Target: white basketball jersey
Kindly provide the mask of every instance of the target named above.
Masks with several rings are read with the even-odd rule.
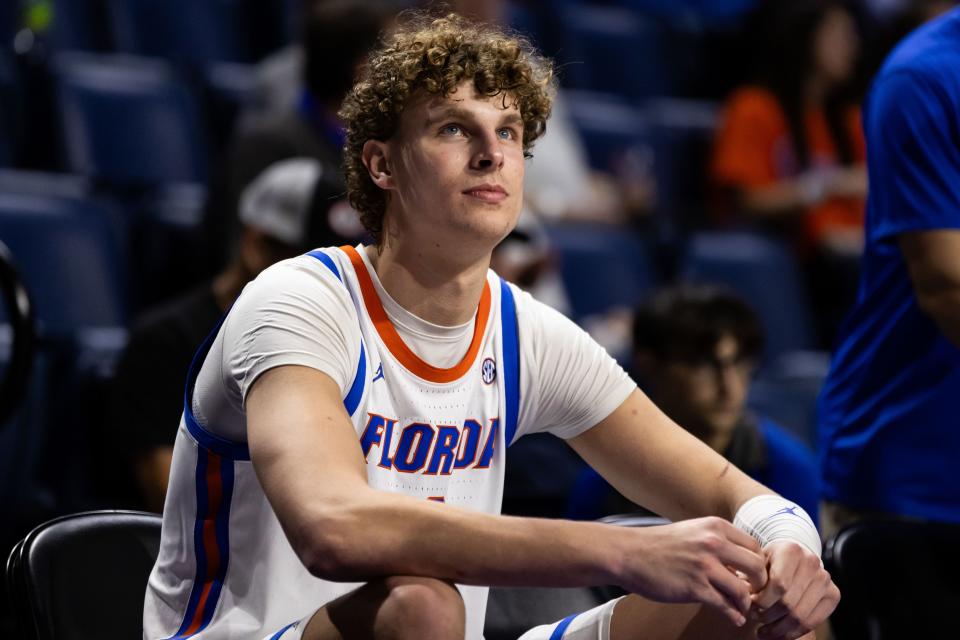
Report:
[[[365,262],[354,248],[311,251],[346,287],[357,310],[362,340],[355,378],[344,399],[367,463],[368,482],[375,488],[493,514],[500,512],[503,489],[505,449],[516,431],[519,399],[519,359],[516,311],[512,287],[488,271],[468,351],[457,365],[443,370],[424,362],[403,343],[383,308]],[[309,574],[287,541],[255,475],[246,443],[227,441],[193,418],[192,389],[212,335],[192,364],[185,397],[185,411],[176,440],[159,557],[150,578],[145,605],[145,638],[277,638],[288,625],[359,585],[323,581]],[[458,585],[467,607],[467,638],[481,638],[488,588]]]

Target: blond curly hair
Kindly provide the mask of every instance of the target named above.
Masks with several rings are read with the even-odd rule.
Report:
[[[536,139],[543,134],[551,109],[555,86],[553,62],[538,54],[526,38],[486,24],[474,22],[456,14],[437,17],[421,12],[409,12],[401,15],[399,24],[370,55],[356,83],[345,99],[339,114],[346,125],[347,136],[344,151],[345,173],[349,202],[358,212],[363,225],[377,243],[381,241],[388,194],[371,181],[361,157],[366,140],[388,140],[397,131],[401,114],[411,95],[421,90],[436,95],[450,96],[464,81],[472,80],[479,95],[508,97],[517,104],[523,123],[523,150],[526,155]]]

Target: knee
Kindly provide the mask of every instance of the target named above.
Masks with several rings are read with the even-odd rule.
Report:
[[[463,600],[458,590],[453,584],[438,579],[411,577],[386,579],[387,596],[377,613],[375,625],[381,633],[375,633],[376,637],[385,637],[401,639],[444,640],[465,637],[465,609]]]

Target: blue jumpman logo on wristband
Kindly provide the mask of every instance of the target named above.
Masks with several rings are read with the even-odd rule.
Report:
[[[802,517],[795,513],[795,510],[799,508],[798,504],[791,507],[785,507],[776,512],[769,515],[761,520],[760,523],[763,523],[772,518],[778,515],[785,514],[793,515],[797,517]]]

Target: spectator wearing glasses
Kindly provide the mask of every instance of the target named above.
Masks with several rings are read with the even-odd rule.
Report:
[[[812,513],[816,511],[818,496],[817,471],[813,455],[804,444],[768,418],[754,414],[746,406],[752,375],[763,351],[764,335],[758,317],[748,305],[733,293],[713,285],[685,285],[663,290],[641,304],[636,310],[633,323],[633,377],[655,403],[669,416],[749,475]],[[570,515],[581,518],[594,518],[612,513],[634,511],[636,507],[614,492],[598,474],[590,470],[582,475],[571,500]]]

